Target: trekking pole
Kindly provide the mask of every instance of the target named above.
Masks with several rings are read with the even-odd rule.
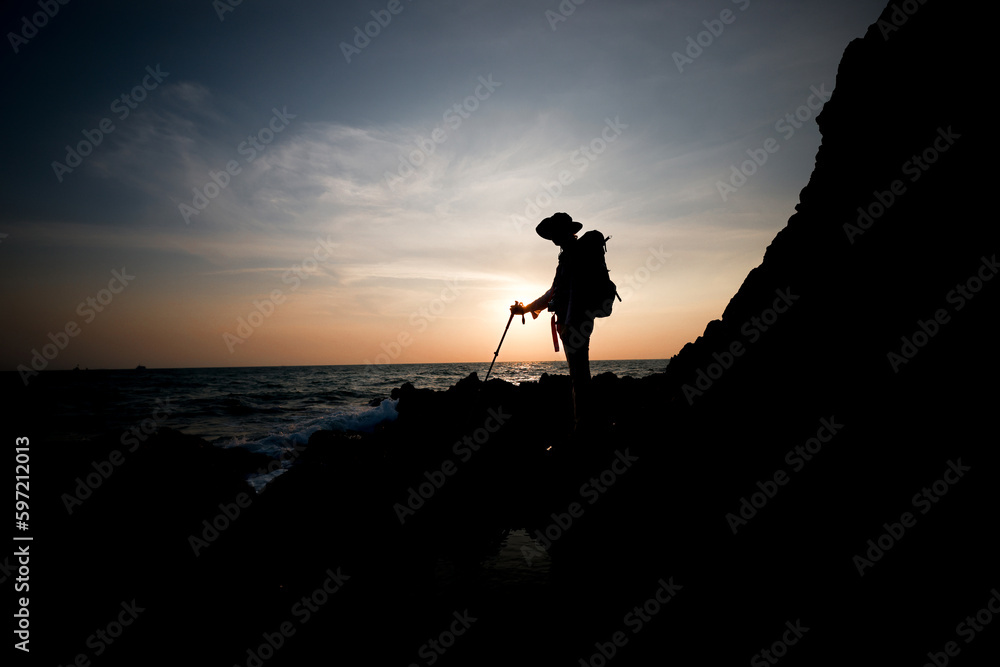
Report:
[[[511,313],[497,349],[488,371],[486,378],[484,379],[484,383],[488,380],[490,373],[498,355],[504,339],[514,316],[513,311]],[[522,325],[526,321],[522,312]],[[514,302],[518,305],[524,305],[519,302]]]

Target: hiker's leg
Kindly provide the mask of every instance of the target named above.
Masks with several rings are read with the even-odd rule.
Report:
[[[564,329],[562,335],[564,348],[569,368],[573,391],[574,413],[574,424],[576,430],[587,423],[592,415],[592,406],[590,402],[590,383],[591,379],[589,361],[589,344],[594,324],[593,319],[588,319],[578,324]]]

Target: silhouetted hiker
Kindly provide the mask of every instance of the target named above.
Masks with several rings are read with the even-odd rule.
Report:
[[[582,227],[581,223],[573,221],[568,214],[561,212],[541,221],[536,228],[538,235],[560,247],[558,264],[552,285],[546,293],[529,304],[522,306],[516,303],[509,308],[515,315],[531,313],[534,320],[545,309],[552,312],[553,339],[557,351],[556,332],[562,341],[572,380],[574,408],[574,430],[579,431],[581,426],[592,422],[595,416],[590,400],[590,384],[589,347],[595,318],[610,315],[616,293],[614,283],[610,280],[604,258],[606,238],[599,232],[591,231],[578,240],[576,234]]]

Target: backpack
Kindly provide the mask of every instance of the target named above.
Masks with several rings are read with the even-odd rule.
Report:
[[[592,230],[585,233],[577,242],[578,252],[576,264],[576,274],[574,282],[575,302],[584,308],[586,313],[595,317],[606,317],[611,314],[615,298],[621,299],[617,292],[615,283],[610,279],[605,257],[606,251],[606,243],[611,237],[605,237],[600,231]]]

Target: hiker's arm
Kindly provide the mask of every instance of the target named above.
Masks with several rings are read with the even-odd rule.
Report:
[[[516,315],[521,315],[531,312],[533,319],[537,318],[540,312],[548,308],[548,304],[552,297],[553,289],[550,288],[547,292],[533,302],[523,306],[516,304],[511,306],[511,312]]]

